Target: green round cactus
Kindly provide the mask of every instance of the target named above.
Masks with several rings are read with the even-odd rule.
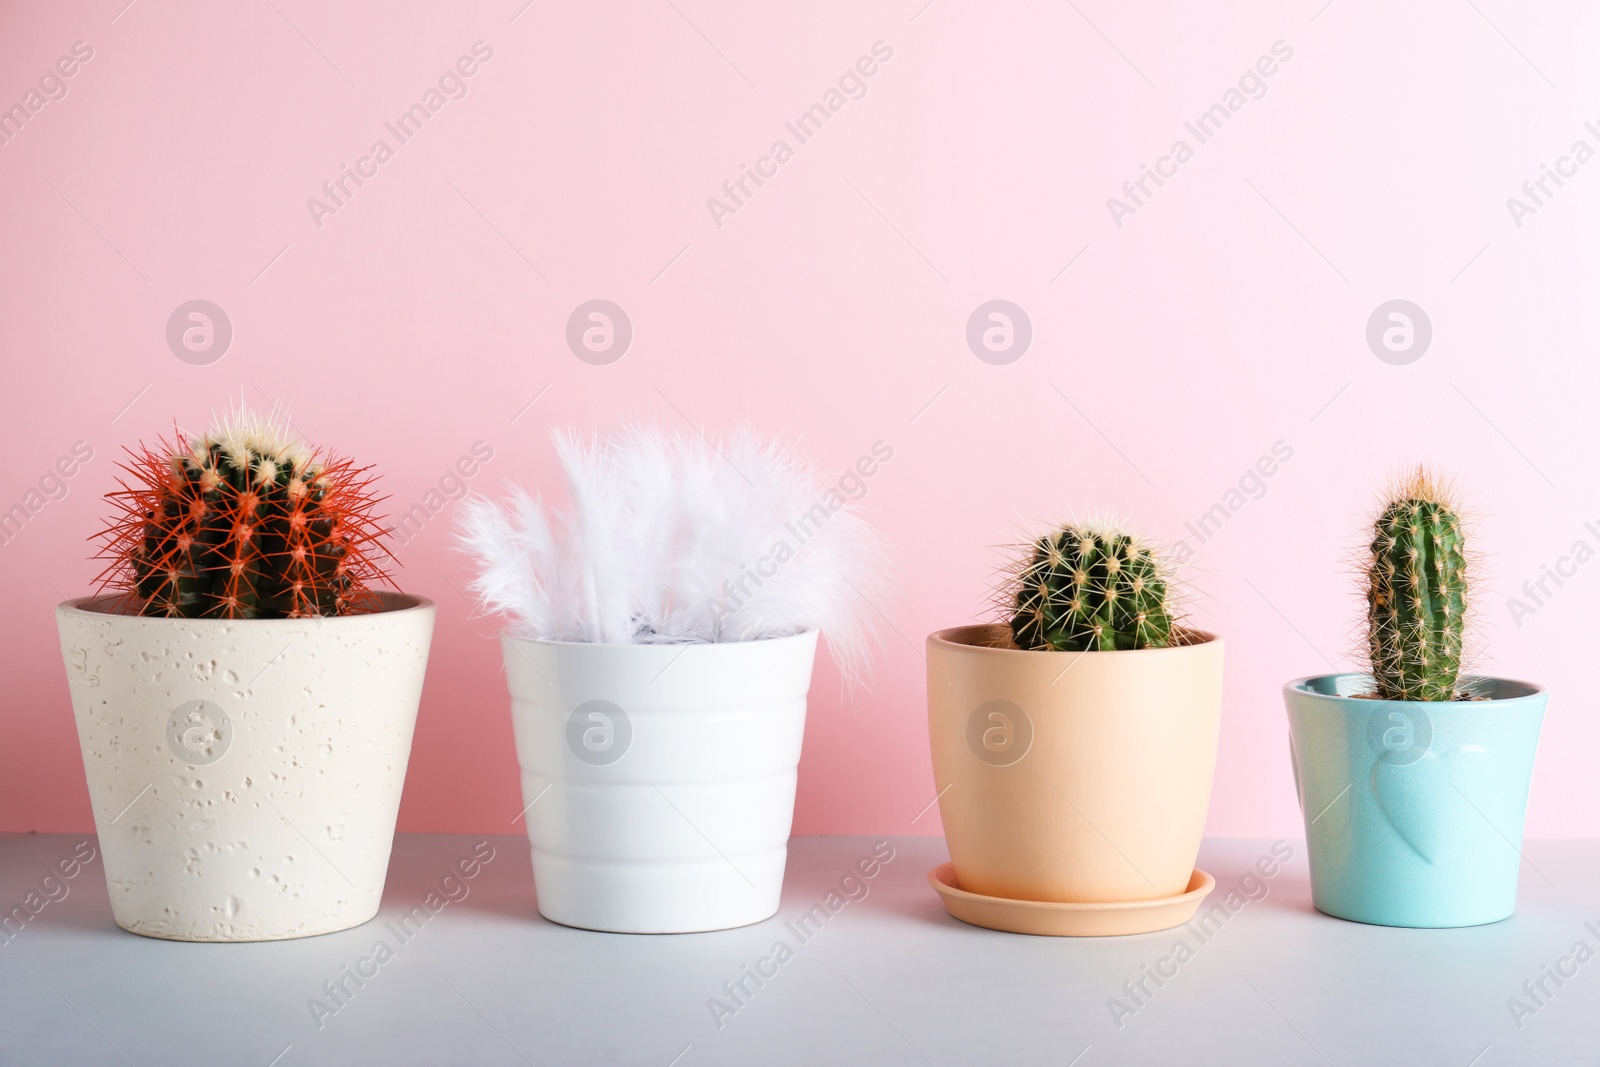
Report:
[[[1166,647],[1180,642],[1169,597],[1168,570],[1155,552],[1137,537],[1119,529],[1070,524],[1035,541],[1031,556],[1015,573],[1010,625],[1015,644],[1024,650],[1105,651]]]
[[[1421,468],[1394,495],[1375,522],[1368,576],[1368,641],[1371,670],[1379,699],[1403,701],[1445,701],[1457,699],[1468,594],[1467,562],[1461,521],[1439,482]]]

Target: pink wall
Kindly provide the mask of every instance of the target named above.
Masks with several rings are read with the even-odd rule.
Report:
[[[938,832],[932,784],[923,722],[922,635],[981,612],[1001,545],[1035,523],[1095,507],[1120,511],[1170,540],[1219,501],[1229,518],[1194,554],[1198,620],[1229,640],[1227,700],[1211,832],[1297,834],[1279,688],[1290,677],[1350,664],[1359,607],[1346,561],[1378,482],[1406,459],[1447,463],[1477,504],[1490,584],[1480,595],[1482,664],[1553,688],[1529,821],[1533,835],[1600,835],[1592,768],[1600,731],[1588,658],[1600,564],[1586,562],[1530,616],[1513,621],[1506,599],[1582,542],[1600,549],[1593,432],[1600,163],[1560,164],[1578,139],[1600,149],[1593,42],[1600,11],[1575,4],[1205,4],[715,3],[708,0],[346,5],[101,0],[0,6],[0,107],[19,101],[80,40],[94,53],[0,150],[1,510],[19,502],[81,440],[94,457],[0,549],[0,829],[86,830],[91,824],[50,607],[90,587],[84,537],[97,526],[120,447],[237,399],[286,401],[308,435],[382,467],[395,504],[411,507],[481,440],[495,452],[472,486],[550,479],[550,425],[608,426],[621,416],[800,433],[823,463],[841,468],[881,438],[895,449],[865,498],[904,565],[874,688],[845,697],[830,666],[819,672],[802,768],[798,832]],[[459,594],[465,563],[448,550],[448,506],[403,551],[402,585],[439,601],[439,625],[402,817],[404,830],[510,832],[520,803],[496,643]],[[564,343],[569,313],[595,297],[623,306],[635,336],[620,362],[586,365]],[[980,362],[964,340],[968,316],[996,297],[1016,302],[1032,320],[1032,347],[1009,366]],[[1416,302],[1432,320],[1432,346],[1408,366],[1380,362],[1364,337],[1373,309],[1396,297]],[[223,358],[203,367],[178,360],[164,334],[175,307],[200,297],[223,307],[235,333]],[[384,129],[480,41],[493,52],[406,144]],[[880,41],[892,54],[805,144],[785,129]],[[315,218],[306,201],[384,138],[394,153],[338,211]],[[783,138],[793,153],[737,210],[714,219],[706,201]],[[1273,51],[1233,112],[1204,144],[1186,128]],[[1525,214],[1506,205],[1545,164],[1575,172]],[[1228,494],[1276,443],[1292,453],[1249,499]],[[1106,203],[1145,163],[1171,174],[1115,214]],[[1162,163],[1179,138],[1193,153]]]

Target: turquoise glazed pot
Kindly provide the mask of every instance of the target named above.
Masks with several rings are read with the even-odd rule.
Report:
[[[1387,926],[1437,928],[1479,925],[1505,919],[1514,912],[1528,788],[1547,696],[1542,688],[1524,682],[1487,678],[1463,679],[1488,700],[1451,702],[1405,702],[1365,699],[1352,695],[1373,690],[1369,675],[1342,674],[1302,678],[1285,686],[1296,782],[1306,827],[1314,904],[1318,910],[1339,918]]]

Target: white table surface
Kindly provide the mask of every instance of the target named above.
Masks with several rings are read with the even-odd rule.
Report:
[[[405,835],[398,839],[380,917],[351,931],[295,941],[222,945],[167,943],[121,932],[111,920],[102,866],[92,861],[0,947],[0,1065],[290,1067],[315,1064],[455,1065],[588,1064],[694,1067],[712,1064],[1054,1065],[1153,1064],[1417,1065],[1596,1064],[1600,1056],[1600,958],[1560,963],[1580,941],[1600,953],[1600,841],[1530,842],[1517,915],[1504,923],[1453,931],[1396,930],[1343,922],[1312,911],[1303,845],[1293,840],[1294,858],[1203,940],[1192,928],[1125,938],[1072,940],[1003,934],[967,926],[948,917],[924,876],[947,856],[941,838],[890,838],[896,857],[804,942],[786,925],[826,898],[877,838],[795,838],[780,914],[759,926],[703,935],[627,936],[571,930],[538,918],[525,839],[491,836],[496,857],[405,943],[385,924],[421,905],[454,863],[483,837]],[[0,909],[22,904],[56,863],[89,837],[62,835],[0,835]],[[1212,840],[1200,858],[1225,894],[1270,849],[1269,841]],[[371,954],[380,939],[393,953],[340,1004],[322,987]],[[793,953],[773,973],[738,1003],[724,993],[782,940]],[[1575,974],[1535,1002],[1522,987],[1556,965]],[[1121,988],[1159,965],[1171,976],[1136,1003]],[[1183,939],[1192,957],[1162,963]],[[1511,997],[1536,1010],[1512,1018]],[[311,997],[329,1006],[316,1019]]]

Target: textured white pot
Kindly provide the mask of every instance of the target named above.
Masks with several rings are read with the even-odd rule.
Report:
[[[192,941],[253,941],[314,935],[353,927],[375,916],[382,894],[435,615],[432,601],[399,594],[382,594],[384,610],[371,614],[302,620],[192,620],[108,614],[105,599],[83,598],[58,605],[56,616],[115,921],[125,929],[146,936]]]
[[[610,645],[503,639],[503,645],[539,908],[551,921],[587,929],[633,933],[693,932],[742,926],[771,917],[778,909],[790,833],[806,705],[817,636],[815,630],[790,637],[726,644]]]

